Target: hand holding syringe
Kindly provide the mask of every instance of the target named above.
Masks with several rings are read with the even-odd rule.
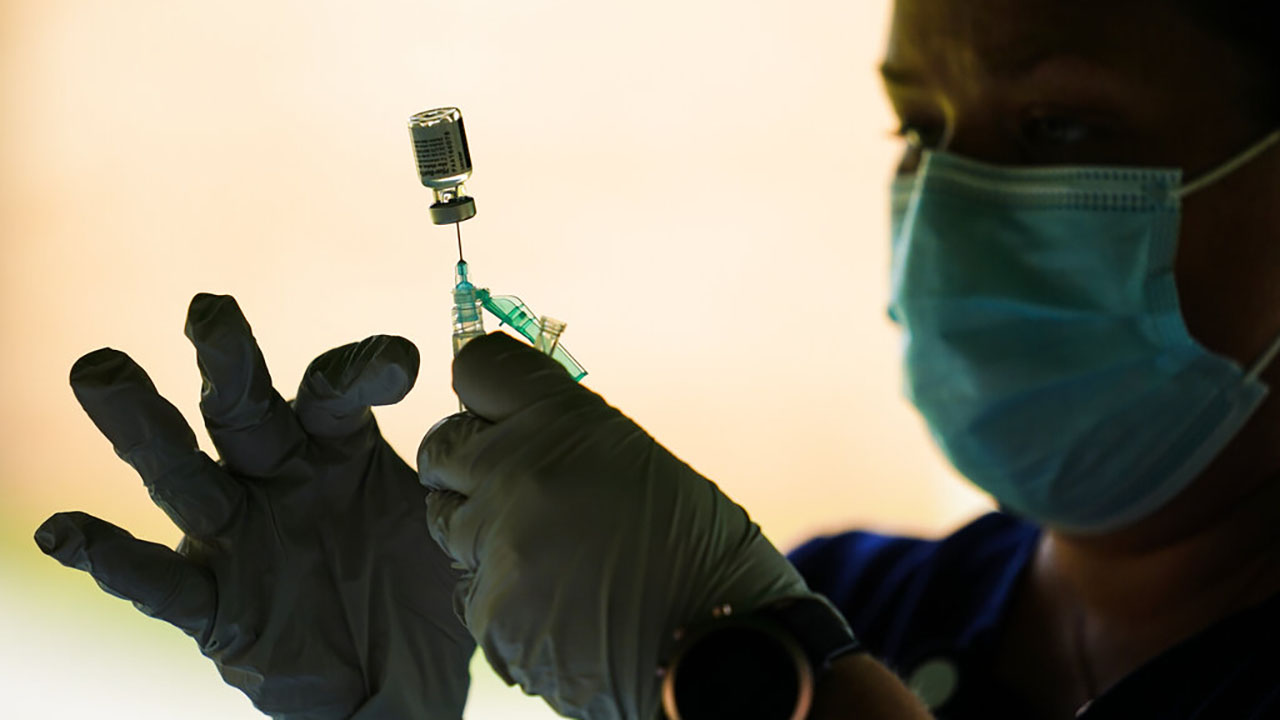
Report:
[[[459,259],[455,267],[455,284],[453,292],[453,352],[455,356],[468,341],[485,334],[481,307],[498,317],[501,325],[508,325],[566,368],[576,382],[587,373],[558,341],[566,324],[546,316],[539,318],[516,296],[493,296],[488,289],[475,287],[469,280],[469,268],[463,257],[459,223],[475,216],[475,201],[464,193],[463,183],[469,178],[472,168],[461,115],[457,108],[442,108],[417,114],[410,118],[409,125],[422,184],[433,190],[435,200],[430,209],[432,222],[439,225],[454,224],[457,232]]]

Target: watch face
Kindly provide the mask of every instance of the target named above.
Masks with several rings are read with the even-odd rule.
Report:
[[[710,720],[751,718],[755,720],[804,720],[811,705],[814,679],[809,662],[797,642],[786,633],[759,619],[730,619],[718,621],[689,637],[665,673],[663,684],[663,708],[669,720]]]

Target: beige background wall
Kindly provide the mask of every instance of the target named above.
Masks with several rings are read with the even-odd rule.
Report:
[[[743,0],[373,2],[126,0],[8,0],[0,5],[0,492],[0,717],[247,718],[258,716],[182,635],[100,592],[89,579],[40,556],[29,536],[44,516],[61,509],[90,510],[153,540],[176,543],[177,533],[79,410],[66,383],[68,368],[79,355],[106,344],[130,352],[197,428],[199,379],[181,326],[191,294],[204,290],[237,295],[287,396],[314,354],[379,331],[403,334],[417,342],[425,357],[418,386],[405,402],[378,415],[394,446],[410,455],[425,429],[456,406],[447,385],[453,231],[429,225],[427,192],[416,179],[404,120],[413,112],[446,104],[463,108],[471,142],[479,216],[463,228],[476,279],[569,322],[564,341],[592,373],[586,381],[749,508],[775,542],[788,547],[813,534],[857,525],[936,533],[975,513],[985,502],[949,475],[897,391],[896,335],[884,316],[887,257],[885,186],[897,148],[874,72],[889,8],[884,0],[785,3]],[[468,717],[547,718],[550,712],[481,672]]]

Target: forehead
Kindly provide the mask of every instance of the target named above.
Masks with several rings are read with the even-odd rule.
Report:
[[[1211,75],[1232,67],[1238,77],[1242,58],[1226,39],[1201,27],[1172,0],[897,0],[885,58],[885,65],[933,75],[935,80],[990,78],[1019,73],[1050,57],[1065,55],[1087,60],[1145,81],[1167,79],[1180,84],[1197,78],[1213,82]]]
[[[1094,44],[1098,41],[1090,35],[1082,36],[1081,13],[1072,4],[1045,0],[896,0],[885,60],[903,61],[944,58],[978,66],[1013,63],[1045,50],[1073,43]]]

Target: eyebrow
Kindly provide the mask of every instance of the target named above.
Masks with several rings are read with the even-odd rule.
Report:
[[[1018,78],[1031,74],[1056,61],[1074,61],[1080,63],[1076,68],[1088,71],[1097,79],[1114,78],[1115,74],[1105,65],[1058,48],[1045,48],[1041,47],[1019,54],[1002,56],[997,63],[993,63],[987,68],[993,76],[1007,79]],[[897,64],[890,60],[886,60],[879,67],[879,74],[886,84],[902,87],[921,87],[930,83],[927,74],[909,65]]]

